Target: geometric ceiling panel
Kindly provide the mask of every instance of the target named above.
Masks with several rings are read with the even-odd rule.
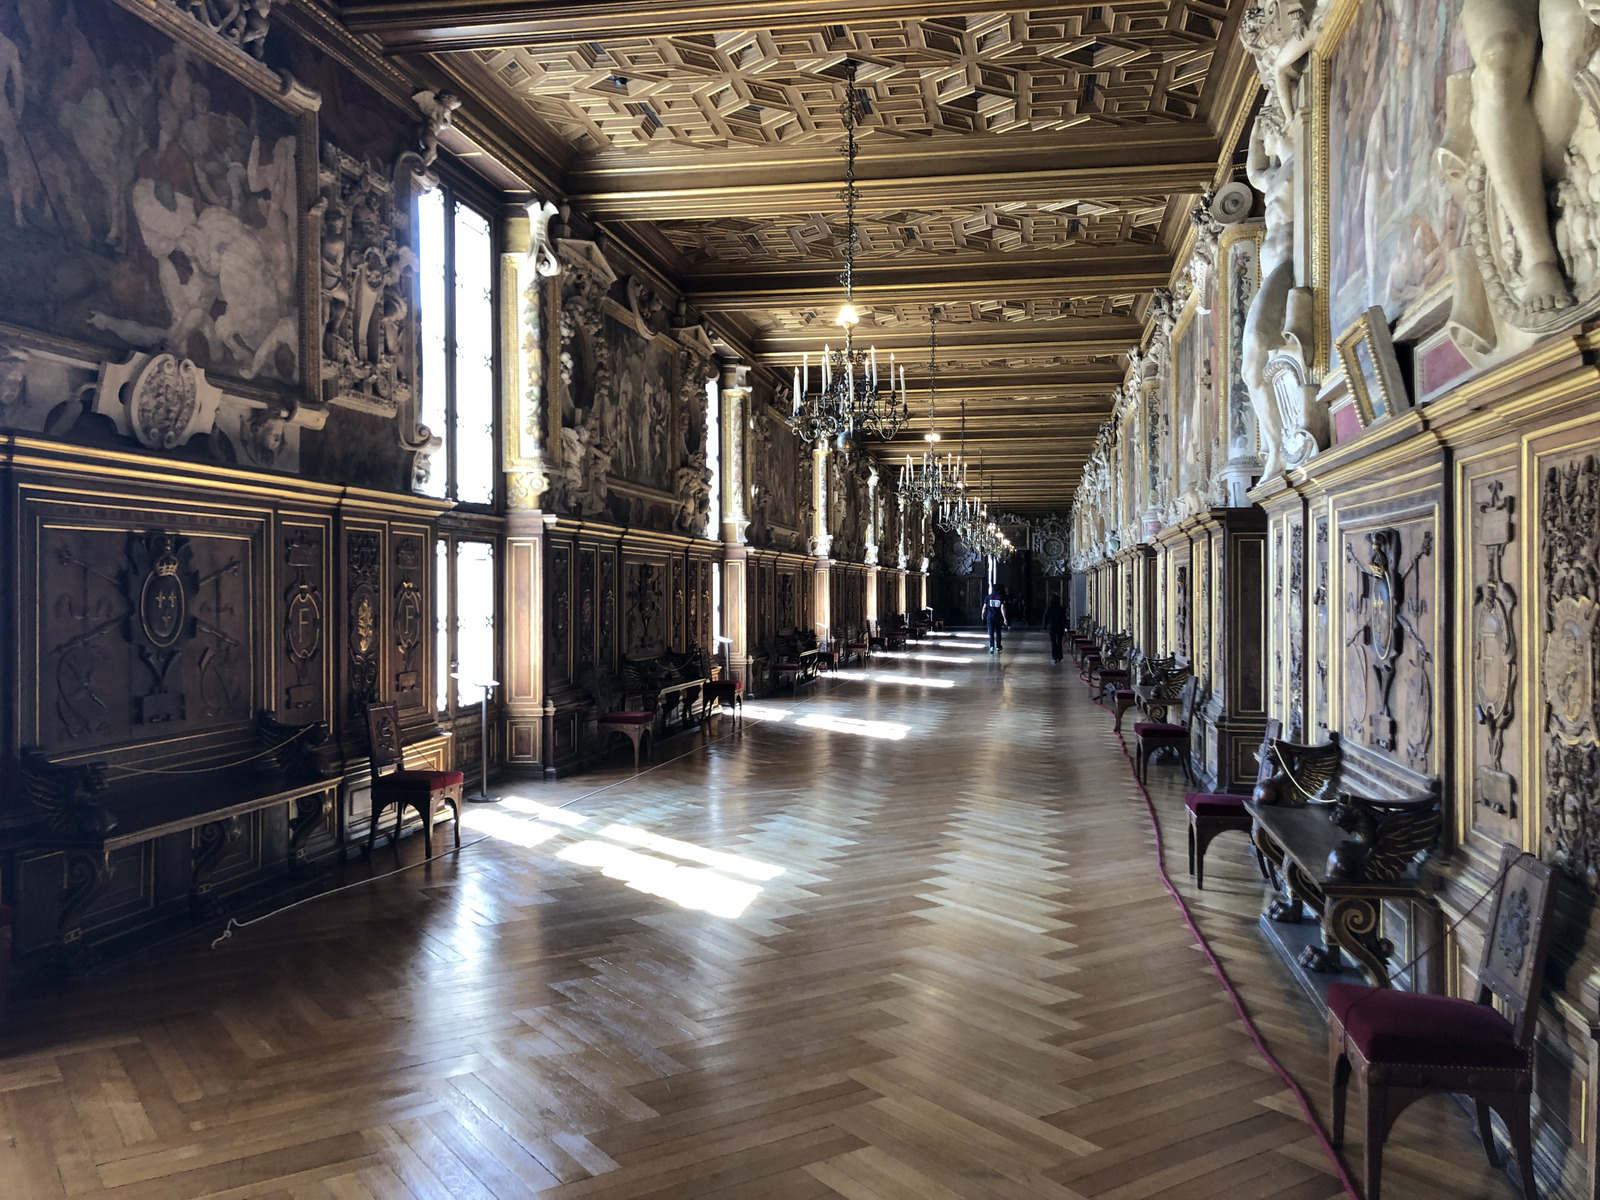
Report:
[[[1077,246],[1156,245],[1169,200],[1165,195],[1152,195],[1105,200],[1065,200],[1047,203],[1022,202],[943,206],[937,210],[908,210],[860,215],[857,220],[857,261],[927,257],[940,260],[1061,251]],[[769,219],[736,218],[659,223],[660,232],[695,265],[718,263],[842,262],[847,227],[843,213],[795,215]]]
[[[812,28],[730,29],[719,33],[621,37],[584,43],[554,42],[470,50],[503,90],[523,100],[547,124],[584,152],[659,148],[732,149],[830,143],[842,139],[845,60],[854,60],[864,108],[862,140],[1053,131],[1085,125],[1120,126],[1192,120],[1200,109],[1204,82],[1229,11],[1226,0],[1131,0],[1117,3],[911,20],[874,20]]]

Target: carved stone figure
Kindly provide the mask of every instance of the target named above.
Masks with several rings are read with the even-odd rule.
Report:
[[[1315,41],[1320,22],[1308,22],[1298,0],[1268,0],[1264,5],[1248,9],[1240,31],[1241,40],[1255,57],[1266,95],[1252,133],[1246,168],[1249,181],[1264,197],[1266,234],[1259,253],[1260,284],[1246,317],[1241,367],[1257,422],[1257,431],[1264,460],[1263,479],[1282,471],[1283,424],[1267,369],[1269,357],[1289,343],[1285,335],[1290,316],[1290,296],[1296,285],[1294,261],[1294,197],[1295,151],[1290,122],[1295,109],[1293,86],[1299,75],[1299,63]]]
[[[1437,156],[1442,173],[1466,211],[1468,245],[1451,256],[1454,290],[1450,328],[1458,347],[1474,360],[1600,312],[1600,197],[1595,196],[1594,177],[1600,162],[1600,81],[1593,58],[1600,5],[1532,0],[1462,0],[1461,23],[1474,66],[1447,81],[1447,134]]]
[[[704,452],[697,452],[691,455],[687,465],[679,468],[676,473],[677,523],[678,529],[700,536],[706,535],[710,515],[711,477]]]
[[[259,60],[264,57],[264,43],[269,30],[269,21],[273,0],[171,0],[172,5],[185,12],[225,41]]]
[[[425,118],[418,132],[422,171],[429,171],[437,160],[440,135],[452,125],[455,113],[461,106],[461,100],[450,92],[421,91],[414,94],[413,99]]]

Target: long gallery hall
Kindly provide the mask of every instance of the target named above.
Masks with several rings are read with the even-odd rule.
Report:
[[[408,1200],[547,1197],[1165,1200],[1600,1200],[1600,0],[593,0],[0,0],[0,1200]]]
[[[615,768],[469,810],[461,853],[398,876],[386,853],[338,882],[380,876],[370,887],[288,913],[210,949],[205,938],[26,1013],[30,1045],[0,1068],[5,1126],[0,1165],[28,1196],[559,1197],[1101,1197],[1331,1200],[1343,1191],[1292,1094],[1261,1058],[1160,879],[1150,821],[1109,714],[1094,707],[1072,662],[1052,667],[1042,634],[1011,638],[996,658],[978,633],[929,640],[800,695],[746,705],[743,727],[726,720],[642,774]],[[1319,1067],[1321,1022],[1252,934],[1261,883],[1239,839],[1225,863],[1219,844],[1196,915],[1283,1062],[1309,1074]],[[1414,1111],[1390,1138],[1390,1194],[1422,1200],[1515,1195],[1470,1149],[1469,1123],[1438,1101]],[[1181,798],[1161,796],[1167,853],[1181,877],[1184,839]]]

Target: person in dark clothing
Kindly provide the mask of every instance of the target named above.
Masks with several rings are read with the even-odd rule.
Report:
[[[1052,662],[1059,664],[1063,658],[1063,643],[1067,622],[1066,612],[1059,598],[1052,598],[1044,612],[1042,623],[1050,639],[1051,654]]]
[[[990,653],[999,653],[1002,647],[1002,630],[1010,625],[1005,610],[1005,598],[1000,589],[996,587],[991,589],[984,603],[985,621],[988,629]]]

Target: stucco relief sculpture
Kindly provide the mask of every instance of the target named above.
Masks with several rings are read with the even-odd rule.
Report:
[[[185,12],[226,42],[258,59],[263,59],[273,0],[171,0],[173,7]]]
[[[1312,400],[1305,387],[1310,344],[1309,293],[1296,287],[1294,255],[1294,185],[1296,157],[1293,123],[1296,106],[1293,92],[1301,70],[1300,63],[1316,40],[1322,15],[1308,16],[1303,0],[1272,0],[1248,10],[1240,30],[1241,40],[1255,58],[1266,95],[1252,133],[1247,162],[1247,177],[1264,198],[1266,232],[1259,256],[1261,282],[1246,317],[1241,366],[1255,415],[1263,460],[1262,478],[1280,473],[1285,465],[1286,436],[1298,462],[1316,451],[1307,441],[1325,440],[1327,432],[1308,429]],[[1299,395],[1286,387],[1293,360],[1299,360]],[[1290,359],[1268,372],[1274,355]],[[1290,399],[1287,414],[1282,399]]]
[[[1532,0],[1463,0],[1460,17],[1474,66],[1448,81],[1446,134],[1438,163],[1466,210],[1469,251],[1451,256],[1455,281],[1450,330],[1460,350],[1476,361],[1600,312],[1600,69],[1595,61],[1600,5],[1588,2],[1555,3]]]

